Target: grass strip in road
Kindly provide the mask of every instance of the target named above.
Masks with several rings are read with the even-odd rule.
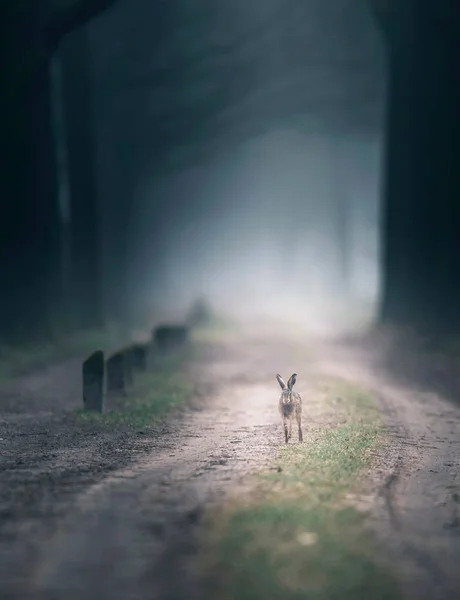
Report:
[[[395,600],[400,597],[397,583],[387,568],[377,560],[372,538],[365,527],[365,514],[346,498],[359,487],[359,477],[372,463],[372,455],[386,442],[371,394],[339,380],[323,380],[317,384],[316,393],[319,399],[315,411],[315,420],[330,424],[306,428],[303,444],[294,443],[281,447],[276,461],[271,467],[252,477],[229,497],[225,505],[208,514],[203,524],[200,568],[209,598],[224,600],[369,600]],[[308,415],[308,405],[306,401],[304,411]]]

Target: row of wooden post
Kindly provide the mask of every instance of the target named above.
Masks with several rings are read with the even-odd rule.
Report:
[[[106,394],[125,395],[134,381],[135,374],[145,372],[150,368],[152,356],[164,354],[178,349],[186,345],[189,340],[189,327],[184,325],[162,325],[153,330],[150,342],[130,344],[114,352],[106,359],[103,350],[95,350],[83,363],[82,373],[83,379],[83,404],[85,410],[102,412],[104,408],[104,399]]]

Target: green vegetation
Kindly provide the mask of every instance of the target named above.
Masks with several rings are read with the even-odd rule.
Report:
[[[78,412],[79,417],[84,420],[106,424],[130,426],[138,428],[152,425],[172,410],[184,404],[190,397],[193,391],[193,385],[186,368],[191,361],[199,360],[204,343],[221,339],[224,333],[235,331],[235,325],[229,319],[213,316],[206,325],[202,325],[192,329],[192,341],[189,347],[161,358],[156,356],[153,372],[140,375],[138,381],[127,397],[122,400],[116,410],[109,410],[102,413],[95,413],[82,411]]]
[[[118,426],[138,428],[145,428],[153,425],[163,418],[166,414],[184,404],[190,397],[193,391],[193,384],[187,367],[194,361],[200,360],[204,344],[219,340],[227,332],[235,331],[235,325],[228,319],[214,316],[205,325],[201,325],[192,329],[191,342],[186,348],[163,356],[155,356],[152,372],[137,375],[134,386],[128,393],[126,397],[118,399],[115,408],[99,413],[81,410],[77,411],[77,418],[83,421],[106,426]]]
[[[152,425],[170,411],[185,403],[193,391],[193,386],[185,368],[186,363],[195,357],[196,353],[193,348],[175,353],[157,361],[153,372],[138,375],[138,380],[126,398],[121,399],[116,409],[98,413],[81,410],[77,413],[80,419],[105,425],[124,426],[139,428],[144,428]]]
[[[282,447],[275,463],[268,469],[250,478],[243,487],[232,495],[225,506],[209,514],[203,529],[203,550],[201,566],[209,597],[225,600],[345,600],[350,599],[396,600],[399,596],[397,582],[374,555],[372,538],[365,528],[365,515],[360,507],[350,502],[348,493],[358,487],[360,473],[371,465],[372,453],[385,442],[371,394],[339,380],[317,381],[316,389],[319,399],[314,421],[335,419],[332,424],[309,428],[305,431],[303,444],[294,443]]]
[[[57,332],[41,342],[12,347],[0,346],[0,381],[23,373],[31,369],[44,366],[53,361],[66,359],[109,347],[122,343],[125,333],[121,328],[114,325],[110,325],[103,329],[87,330],[69,334]]]

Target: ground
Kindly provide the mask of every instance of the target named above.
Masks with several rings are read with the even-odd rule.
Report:
[[[3,598],[164,599],[203,599],[202,580],[196,567],[203,516],[225,505],[229,496],[243,494],[250,476],[279,463],[284,440],[277,408],[279,390],[274,375],[298,372],[297,388],[304,398],[304,432],[307,449],[314,432],[339,427],[338,410],[321,411],[311,381],[316,378],[340,378],[371,392],[381,415],[383,442],[372,451],[371,459],[347,494],[354,506],[365,513],[375,553],[383,559],[382,567],[402,581],[401,598],[455,598],[460,587],[455,560],[460,549],[457,509],[460,497],[458,469],[460,410],[439,394],[415,389],[392,375],[376,344],[312,340],[302,335],[263,329],[251,331],[232,331],[200,340],[199,352],[176,367],[191,382],[186,403],[174,407],[163,417],[156,415],[151,424],[141,420],[84,419],[80,413],[80,358],[31,372],[0,384],[0,577]],[[299,451],[294,432],[291,453]],[[291,597],[306,598],[323,596],[299,595]]]
[[[459,470],[460,412],[457,404],[431,389],[441,387],[435,384],[439,379],[420,348],[412,348],[410,354],[406,355],[392,347],[389,355],[375,338],[351,348],[347,345],[335,348],[339,352],[330,354],[328,370],[360,382],[376,393],[389,435],[390,443],[388,450],[378,459],[382,467],[377,467],[367,483],[372,499],[371,515],[374,528],[385,547],[385,551],[391,553],[406,592],[410,597],[424,599],[441,599],[457,597],[460,587],[457,559],[460,549],[460,522],[457,517],[460,492]],[[395,354],[399,357],[398,369],[393,368]],[[447,384],[451,377],[440,378]],[[422,382],[421,389],[414,384]]]

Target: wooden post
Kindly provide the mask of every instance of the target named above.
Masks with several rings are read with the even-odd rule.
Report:
[[[184,346],[189,341],[189,329],[183,325],[163,325],[165,326],[160,326],[155,329],[152,336],[155,347],[160,351],[168,352]]]
[[[149,345],[145,343],[139,343],[132,346],[132,363],[133,369],[137,371],[143,372],[147,371],[148,363]]]
[[[106,365],[107,373],[107,392],[110,394],[124,395],[126,391],[125,362],[125,357],[123,351],[118,351],[109,358]]]
[[[102,412],[103,408],[104,388],[104,355],[102,351],[98,350],[93,353],[84,361],[82,369],[83,377],[83,402],[85,410],[89,410],[93,411]]]
[[[125,380],[126,386],[131,386],[134,381],[133,372],[134,368],[133,359],[133,346],[129,346],[121,350],[123,354],[124,368]]]

